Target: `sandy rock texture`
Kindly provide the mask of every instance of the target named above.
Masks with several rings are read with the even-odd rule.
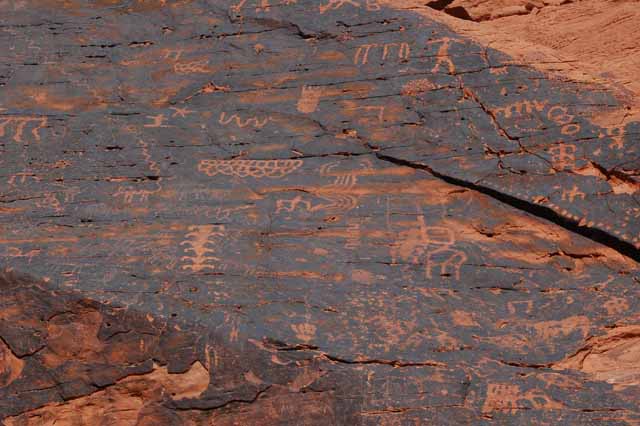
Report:
[[[519,3],[423,2],[408,0],[0,0],[0,376],[0,422],[6,426],[236,426],[577,425],[640,426],[640,119],[637,114],[637,2]]]

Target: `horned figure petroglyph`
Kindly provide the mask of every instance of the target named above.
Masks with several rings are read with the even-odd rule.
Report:
[[[396,264],[399,260],[410,262],[414,264],[421,264],[424,257],[425,275],[427,279],[433,278],[433,270],[440,266],[440,276],[450,276],[449,269],[453,269],[453,275],[456,280],[460,280],[460,269],[468,257],[462,250],[454,248],[456,241],[453,231],[445,227],[439,226],[426,226],[424,215],[418,213],[417,220],[417,231],[415,227],[398,232],[399,242],[392,247],[391,251],[392,261]]]
[[[362,173],[360,170],[352,170],[340,172],[335,170],[339,165],[339,163],[329,163],[320,167],[320,175],[334,177],[333,181],[330,185],[314,190],[314,194],[327,202],[314,205],[312,201],[306,200],[301,195],[289,200],[278,200],[276,203],[276,213],[285,212],[294,212],[299,206],[310,212],[325,210],[329,212],[350,211],[357,207],[358,203],[357,196],[352,194],[354,188],[358,181],[358,175]],[[369,160],[363,160],[360,164],[367,170],[371,169],[372,165]]]
[[[297,159],[269,160],[243,160],[235,159],[233,160],[200,160],[198,167],[199,171],[209,176],[214,176],[219,174],[244,178],[249,177],[258,178],[270,178],[274,179],[281,178],[299,169],[303,164],[303,160]]]
[[[184,270],[189,270],[193,272],[199,272],[208,269],[214,270],[217,269],[216,265],[222,260],[215,256],[213,256],[219,243],[219,238],[224,236],[225,225],[197,225],[187,228],[190,232],[186,234],[187,239],[179,244],[187,247],[183,250],[191,255],[181,257],[181,261],[187,263],[181,267]]]
[[[45,128],[48,122],[47,117],[19,116],[5,116],[0,118],[0,138],[5,136],[7,126],[11,124],[15,125],[15,127],[12,140],[19,143],[25,142],[22,138],[27,124],[32,123],[34,124],[31,133],[35,140],[39,142],[41,140],[39,130]]]

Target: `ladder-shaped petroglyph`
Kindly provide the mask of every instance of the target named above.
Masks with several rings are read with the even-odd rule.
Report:
[[[25,116],[2,116],[0,119],[0,141],[4,137],[9,135],[10,131],[6,131],[9,129],[13,129],[12,136],[12,140],[18,143],[28,143],[29,141],[23,139],[25,131],[28,127],[32,127],[30,132],[34,141],[39,142],[41,139],[39,132],[40,129],[44,129],[47,125],[48,121],[47,117]]]
[[[195,225],[189,227],[186,235],[186,239],[179,244],[184,247],[184,252],[188,254],[181,257],[181,262],[183,262],[182,269],[194,272],[200,272],[206,270],[217,270],[221,261],[218,257],[214,256],[225,234],[225,225]]]
[[[314,190],[314,195],[326,202],[315,204],[301,196],[297,196],[292,199],[286,200],[278,200],[276,203],[276,213],[285,212],[292,213],[299,207],[309,212],[315,212],[323,210],[330,213],[335,212],[342,212],[352,210],[358,206],[358,197],[352,193],[356,185],[360,174],[367,174],[367,171],[371,169],[372,165],[369,160],[361,160],[359,169],[343,171],[336,170],[340,163],[332,163],[326,164],[320,167],[320,175],[328,177],[333,177],[333,182],[326,186]]]
[[[398,240],[391,247],[392,263],[407,262],[414,264],[424,264],[426,279],[432,279],[435,271],[439,269],[439,276],[453,276],[456,280],[460,280],[461,267],[468,258],[465,252],[455,247],[456,239],[454,232],[448,228],[441,226],[428,226],[419,206],[415,222],[402,224],[403,230],[397,232]],[[394,229],[389,230],[395,233]]]
[[[345,248],[349,250],[355,250],[360,246],[362,235],[361,225],[358,221],[358,219],[348,219],[347,222],[347,227],[345,231],[345,235],[346,241]]]
[[[235,176],[243,178],[250,177],[258,179],[267,178],[278,179],[292,173],[300,168],[303,164],[303,160],[297,159],[267,160],[245,160],[235,159],[233,160],[200,160],[198,167],[199,171],[209,176],[215,176],[219,174],[230,176]]]

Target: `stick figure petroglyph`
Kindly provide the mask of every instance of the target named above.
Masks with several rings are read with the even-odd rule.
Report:
[[[189,114],[195,112],[186,108],[175,107],[171,107],[169,108],[175,111],[170,117],[174,117],[178,116],[184,118]]]
[[[442,66],[446,66],[449,74],[455,74],[456,69],[455,65],[452,60],[449,52],[450,44],[452,41],[448,36],[438,40],[430,41],[427,44],[441,43],[436,55],[436,63],[430,72],[434,73],[438,72]]]

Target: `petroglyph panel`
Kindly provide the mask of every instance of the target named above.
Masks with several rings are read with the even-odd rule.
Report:
[[[372,0],[277,0],[92,2],[32,2],[0,2],[0,45],[5,56],[0,60],[0,254],[7,272],[0,273],[0,420],[8,425],[112,423],[174,425],[408,425],[573,424],[636,425],[640,420],[637,388],[640,234],[637,172],[639,124],[629,118],[604,128],[592,119],[622,105],[609,91],[552,78],[431,20],[419,6]]]

